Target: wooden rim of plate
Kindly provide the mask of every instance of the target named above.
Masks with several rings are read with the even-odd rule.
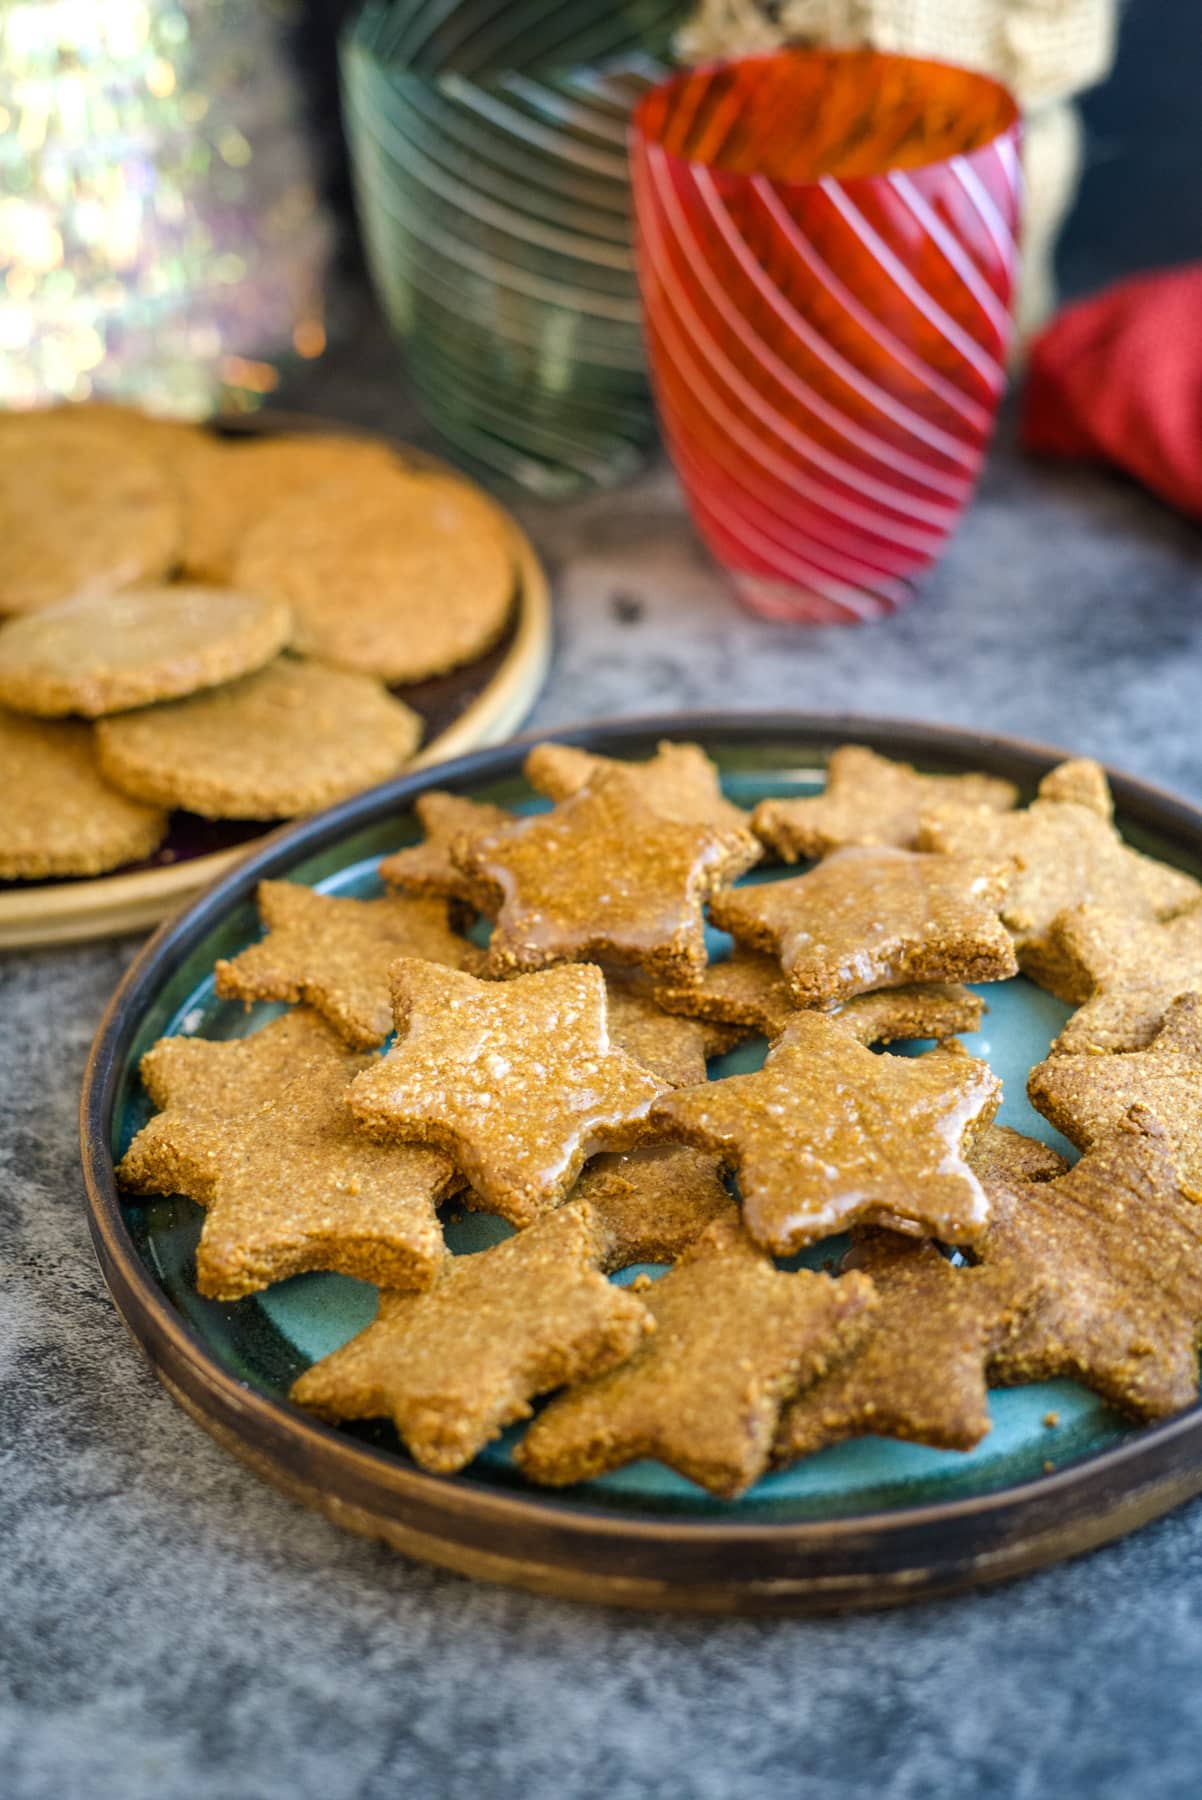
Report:
[[[450,475],[484,495],[507,524],[515,562],[515,623],[511,643],[499,668],[453,722],[426,743],[406,767],[406,772],[422,770],[480,747],[500,743],[521,726],[543,686],[551,657],[552,623],[549,582],[532,542],[500,502],[448,463],[414,447],[325,418],[277,413],[228,422],[238,436],[290,430],[332,432],[392,444],[407,460]],[[96,877],[14,887],[0,893],[0,950],[73,942],[150,929],[291,825],[285,823],[236,846],[164,866]]]
[[[101,1268],[119,1310],[169,1392],[215,1439],[262,1477],[339,1525],[385,1541],[406,1554],[467,1575],[569,1598],[641,1608],[729,1613],[797,1613],[891,1606],[1007,1579],[1113,1540],[1202,1491],[1202,1404],[1136,1432],[1122,1442],[1036,1480],[958,1500],[826,1520],[741,1522],[701,1520],[569,1503],[553,1494],[501,1492],[463,1479],[436,1477],[252,1389],[223,1367],[153,1279],[126,1226],[109,1153],[117,1089],[145,1007],[194,946],[265,877],[282,877],[296,863],[411,803],[432,779],[418,771],[277,834],[143,947],[112,999],[90,1051],[81,1100],[81,1137],[89,1223]],[[854,741],[931,768],[983,767],[1030,787],[1068,753],[1048,747],[951,728],[854,715],[686,715],[617,721],[539,736],[612,755],[645,756],[663,736],[745,745],[777,740],[822,762],[839,743]],[[1202,812],[1169,793],[1111,772],[1118,812],[1190,854],[1202,852]],[[438,785],[460,790],[517,773],[531,738],[457,759],[438,770]]]

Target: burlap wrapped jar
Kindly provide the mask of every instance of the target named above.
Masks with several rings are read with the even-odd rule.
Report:
[[[1081,166],[1082,130],[1072,97],[1103,78],[1113,64],[1118,0],[702,0],[679,34],[678,52],[687,61],[767,50],[786,43],[859,46],[937,59],[990,73],[1010,88],[1023,107],[1025,196],[1023,223],[1024,270],[1018,297],[1019,343],[1026,339],[1055,308],[1053,253],[1058,231],[1075,193]]]

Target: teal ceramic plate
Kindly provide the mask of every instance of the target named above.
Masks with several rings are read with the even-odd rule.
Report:
[[[411,1553],[474,1574],[568,1594],[630,1604],[756,1610],[883,1604],[999,1578],[1102,1542],[1202,1488],[1202,1408],[1138,1431],[1084,1390],[1066,1382],[993,1393],[990,1435],[968,1456],[870,1438],[835,1447],[763,1480],[737,1502],[718,1502],[656,1463],[644,1462],[571,1490],[541,1491],[520,1478],[504,1438],[454,1479],[420,1472],[383,1424],[333,1431],[291,1407],[285,1395],[299,1371],[361,1329],[374,1313],[374,1289],[338,1275],[306,1275],[229,1306],[200,1299],[193,1283],[200,1210],[181,1198],[126,1205],[116,1192],[112,1165],[149,1113],[137,1076],[138,1058],[158,1036],[180,1032],[225,1038],[256,1029],[276,1008],[243,1009],[214,997],[211,966],[258,936],[253,894],[258,879],[285,876],[346,896],[378,893],[378,858],[418,835],[411,801],[431,784],[525,810],[541,804],[521,780],[521,744],[476,754],[377,789],[275,839],[148,943],[114,999],[92,1051],[83,1100],[83,1143],[93,1237],[115,1300],[169,1388],[199,1421],[262,1474],[339,1522],[380,1536]],[[1059,753],[966,732],[855,718],[677,716],[582,729],[564,739],[621,756],[647,756],[661,736],[700,740],[720,764],[727,793],[744,806],[768,795],[816,792],[831,748],[852,739],[937,772],[981,768],[1016,779],[1028,795]],[[1069,1149],[1025,1101],[1025,1077],[1067,1017],[1067,1008],[1021,979],[984,989],[990,1010],[967,1046],[989,1060],[1006,1085],[1001,1121]],[[1202,814],[1176,799],[1115,775],[1119,822],[1132,843],[1202,873]],[[452,1249],[469,1252],[507,1232],[498,1220],[472,1215],[447,1230]],[[767,1047],[759,1042],[710,1065],[715,1076],[756,1065]]]

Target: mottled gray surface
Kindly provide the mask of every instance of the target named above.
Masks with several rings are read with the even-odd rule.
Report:
[[[114,944],[0,961],[0,1792],[17,1800],[389,1799],[393,1796],[827,1796],[1195,1796],[1201,1784],[1202,1506],[1192,1506],[1120,1545],[1004,1590],[880,1618],[768,1624],[626,1617],[474,1586],[345,1536],[261,1486],[192,1426],[148,1376],[109,1303],[86,1241],[75,1141],[75,1094],[89,1038],[131,948]],[[852,707],[1008,730],[1064,743],[1202,796],[1202,534],[1108,478],[1033,471],[1002,447],[956,545],[920,603],[891,623],[862,632],[768,628],[736,613],[689,532],[667,474],[558,514],[526,511],[556,578],[559,639],[555,670],[535,717],[545,725],[612,713],[711,705]],[[396,393],[332,363],[313,384],[312,403],[390,425],[404,415]]]

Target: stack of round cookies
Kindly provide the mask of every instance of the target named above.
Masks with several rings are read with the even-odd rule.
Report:
[[[506,522],[481,493],[447,475],[410,468],[383,443],[326,434],[227,438],[111,405],[0,416],[0,614],[9,615],[0,632],[0,879],[34,879],[97,873],[150,856],[165,837],[172,808],[214,819],[273,820],[313,811],[394,773],[416,750],[423,723],[388,687],[421,681],[481,656],[504,634],[514,598],[514,569]]]

